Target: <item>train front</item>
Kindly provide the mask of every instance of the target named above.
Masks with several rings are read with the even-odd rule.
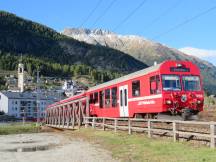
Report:
[[[198,67],[192,63],[188,61],[168,61],[161,65],[160,70],[162,83],[163,101],[163,109],[173,115],[181,115],[185,121],[186,120],[189,119],[196,115],[201,111],[203,111],[204,101],[204,93],[202,85],[202,77],[201,79],[200,71]]]

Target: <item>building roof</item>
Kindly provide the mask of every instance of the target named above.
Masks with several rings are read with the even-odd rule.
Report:
[[[16,92],[2,91],[1,93],[10,99],[36,99],[37,97],[37,93],[33,92],[22,92],[24,93],[20,92]],[[40,93],[39,94],[38,99],[41,100],[55,100],[57,99],[53,96],[48,96],[44,94]]]

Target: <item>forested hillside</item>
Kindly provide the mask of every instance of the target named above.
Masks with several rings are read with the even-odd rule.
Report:
[[[20,55],[37,58],[43,60],[50,61],[59,64],[60,66],[64,65],[62,64],[70,66],[76,64],[83,64],[99,70],[108,70],[115,71],[119,73],[126,73],[138,70],[147,67],[146,64],[143,63],[124,53],[117,50],[106,47],[91,45],[81,42],[60,34],[52,29],[37,23],[17,17],[16,15],[2,11],[0,13],[0,49],[2,55],[8,54],[12,55],[21,56]],[[50,70],[46,75],[51,75]]]
[[[31,56],[22,56],[22,62],[24,63],[26,71],[32,76],[36,76],[36,71],[39,70],[41,75],[43,76],[47,76],[56,77],[56,76],[63,77],[75,77],[81,75],[89,75],[92,80],[98,83],[104,82],[115,78],[120,76],[121,74],[120,73],[109,70],[98,70],[87,65],[81,64],[76,64],[72,65],[62,64],[52,61],[48,59],[42,59]],[[18,64],[20,60],[19,56],[12,55],[8,53],[4,53],[0,52],[0,69],[5,70],[12,70],[17,69]]]

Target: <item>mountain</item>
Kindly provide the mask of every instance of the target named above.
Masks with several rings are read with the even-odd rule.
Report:
[[[183,47],[185,48],[181,48],[178,50],[189,55],[195,56],[208,61],[214,64],[215,66],[216,64],[216,50],[210,50],[202,49],[191,47]]]
[[[7,54],[19,56],[22,55],[34,57],[38,59],[50,61],[61,64],[61,65],[65,64],[69,65],[76,64],[83,64],[102,70],[108,70],[115,71],[121,73],[126,73],[138,70],[147,67],[147,65],[140,61],[118,50],[107,47],[87,44],[61,34],[50,28],[40,24],[19,17],[13,14],[4,11],[0,11],[0,54],[3,55]]]
[[[96,29],[93,30],[87,29],[71,28],[67,28],[61,33],[68,36],[73,38],[90,44],[99,45],[112,48],[124,52],[150,66],[156,61],[159,63],[165,60],[188,60],[193,62],[199,66],[204,77],[204,87],[209,91],[216,94],[216,67],[210,63],[199,58],[195,56],[188,55],[176,49],[168,47],[159,43],[151,41],[139,36],[131,35],[119,35],[110,31],[106,30]]]

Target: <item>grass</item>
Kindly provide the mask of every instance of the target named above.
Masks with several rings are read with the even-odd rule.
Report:
[[[120,132],[116,133],[109,131],[98,131],[90,129],[81,129],[80,131],[76,131],[73,136],[87,140],[95,144],[99,144],[106,149],[111,151],[114,158],[120,159],[125,162],[135,161],[150,162],[215,162],[216,156],[216,150],[211,149],[207,147],[198,147],[192,146],[185,142],[179,142],[175,143],[168,139],[154,139],[156,138],[149,139],[146,135],[142,134],[137,134],[129,135],[124,132]]]
[[[27,133],[35,133],[39,132],[40,128],[41,127],[36,126],[36,124],[32,123],[27,123],[24,125],[21,124],[23,123],[11,123],[13,124],[1,125],[0,126],[0,135],[16,134]]]

